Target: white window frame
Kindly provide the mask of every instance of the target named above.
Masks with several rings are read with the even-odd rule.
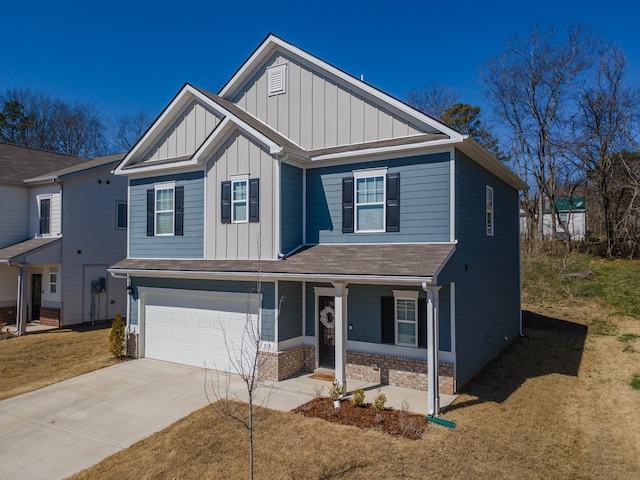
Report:
[[[121,230],[125,230],[127,229],[128,219],[128,207],[127,202],[123,201],[116,201],[116,229]],[[119,222],[119,210],[121,205],[124,205],[125,209],[125,224],[124,226],[120,226],[118,222]],[[175,203],[175,197],[174,199],[174,205]],[[155,196],[154,199],[155,201]]]
[[[399,346],[418,347],[418,329],[419,311],[418,306],[419,292],[413,291],[393,290],[394,300],[394,315],[395,337],[395,344]],[[398,300],[413,301],[414,305],[415,318],[413,322],[398,319]],[[414,323],[414,336],[415,340],[413,344],[409,343],[404,343],[399,341],[398,327],[400,323],[407,324]]]
[[[175,233],[175,182],[167,182],[167,183],[154,184],[154,228],[155,236],[173,236]],[[172,194],[173,202],[171,210],[158,210],[158,192],[164,190],[172,190]],[[172,215],[171,228],[171,233],[158,233],[158,217],[160,213],[169,213],[169,211]]]
[[[268,96],[273,96],[282,94],[286,93],[286,64],[282,64],[267,68],[267,74]],[[273,79],[277,75],[281,75],[281,84],[279,88],[274,88]]]
[[[49,272],[49,293],[52,294],[57,295],[58,291],[58,272]]]
[[[249,215],[249,175],[243,175],[235,175],[230,177],[231,185],[231,222],[237,224],[248,223]],[[246,195],[244,200],[236,200],[234,196],[234,186],[237,184],[243,182],[246,184]],[[242,204],[243,202],[245,205],[245,220],[237,220],[235,214],[235,208],[236,204]]]
[[[493,236],[494,234],[495,215],[494,200],[494,192],[492,187],[486,185],[485,203],[486,209],[486,232],[487,236]]]
[[[387,167],[383,168],[358,170],[353,171],[354,185],[353,199],[354,211],[354,233],[378,233],[386,231],[386,183]],[[383,193],[383,198],[381,202],[363,203],[358,203],[358,180],[369,178],[375,178],[377,177],[382,177]],[[369,230],[364,230],[358,229],[359,206],[379,205],[380,203],[382,207],[382,225],[381,229]]]

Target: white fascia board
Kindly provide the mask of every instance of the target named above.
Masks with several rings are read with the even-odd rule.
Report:
[[[194,88],[187,84],[186,83],[170,103],[164,110],[142,137],[114,170],[114,175],[128,175],[128,173],[122,169],[129,164],[133,158],[143,150],[149,140],[155,133],[157,129],[161,128],[168,118],[176,114],[175,110],[177,106],[184,106],[185,102],[185,96],[188,94],[193,94]]]
[[[408,155],[416,155],[425,152],[425,153],[437,147],[453,145],[461,143],[459,139],[444,139],[440,140],[393,146],[374,148],[330,154],[316,156],[311,158],[311,163],[335,160],[350,160],[365,156],[368,160],[374,157],[390,155],[397,156],[398,153],[405,153]]]
[[[410,285],[418,286],[425,282],[431,286],[434,277],[428,276],[423,277],[401,276],[382,276],[342,275],[324,275],[256,272],[220,272],[198,271],[157,270],[135,269],[125,269],[118,268],[107,270],[112,275],[122,275],[139,276],[155,278],[205,279],[236,280],[254,279],[259,276],[267,281],[284,280],[300,280],[324,282],[337,282],[381,285],[379,284]]]
[[[141,164],[135,167],[124,171],[121,175],[125,175],[131,178],[136,178],[148,176],[150,173],[153,174],[160,171],[170,173],[180,173],[199,170],[203,167],[191,158],[190,160],[173,163],[153,164]]]
[[[382,102],[389,104],[411,117],[460,141],[464,136],[442,123],[377,89],[322,60],[287,42],[271,34],[263,42],[245,62],[242,66],[220,91],[219,95],[226,98],[245,78],[249,70],[255,68],[256,64],[278,47],[290,52],[317,66],[356,88],[376,98]]]
[[[487,150],[470,137],[465,137],[463,141],[458,148],[464,153],[470,156],[471,159],[513,187],[519,190],[527,190],[529,187],[519,176],[506,166],[499,160],[491,155]]]

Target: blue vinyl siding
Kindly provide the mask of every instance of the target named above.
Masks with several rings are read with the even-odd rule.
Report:
[[[347,331],[349,340],[373,343],[381,343],[381,297],[386,296],[393,297],[393,290],[407,290],[420,292],[419,302],[426,302],[426,293],[422,291],[420,287],[381,285],[371,285],[353,284],[348,286],[347,307],[348,323],[353,327]],[[451,351],[451,315],[449,287],[445,286],[440,291],[440,306],[439,339],[441,351]],[[306,335],[313,336],[315,327],[315,298],[314,287],[330,287],[330,285],[308,283],[306,295]]]
[[[281,236],[282,253],[287,253],[300,246],[303,242],[303,175],[302,169],[283,163],[281,169]]]
[[[302,334],[302,283],[282,281],[278,283],[278,290],[280,306],[280,311],[278,321],[278,340],[281,341],[301,336]]]
[[[510,341],[519,334],[520,299],[519,280],[520,274],[518,192],[457,150],[456,155],[456,234],[458,241],[454,255],[438,278],[440,283],[452,281],[456,283],[456,337],[457,383],[459,388],[463,385]],[[494,187],[494,236],[486,235],[485,185]]]
[[[131,277],[131,284],[135,287],[148,287],[204,291],[226,292],[243,293],[254,293],[256,288],[256,283],[247,281],[232,281],[210,280],[157,278]],[[262,339],[266,341],[275,341],[275,315],[276,311],[275,294],[275,284],[268,282],[262,282],[261,286],[262,290]],[[131,298],[131,314],[130,322],[133,326],[138,324],[138,297],[137,294]]]
[[[448,153],[437,154],[346,165],[307,169],[307,243],[352,243],[413,242],[433,242],[450,241],[450,166]],[[400,231],[392,233],[364,233],[342,234],[342,177],[351,176],[353,170],[379,167],[388,167],[388,173],[400,172]]]
[[[202,171],[130,180],[130,212],[129,235],[129,258],[204,258],[204,175]],[[154,183],[170,182],[175,181],[176,186],[184,186],[184,236],[147,236],[147,190],[153,188]]]

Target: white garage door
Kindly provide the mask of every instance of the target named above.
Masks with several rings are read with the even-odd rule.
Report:
[[[252,346],[247,330],[258,322],[257,305],[257,294],[250,298],[245,294],[209,292],[176,291],[157,293],[145,295],[145,357],[189,365],[237,373],[239,368],[246,371],[254,359],[255,344]]]

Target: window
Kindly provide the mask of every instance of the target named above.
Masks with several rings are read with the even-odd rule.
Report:
[[[243,223],[247,222],[247,202],[248,204],[247,185],[248,180],[245,176],[245,178],[233,181],[232,182],[232,223]]]
[[[49,276],[49,292],[52,293],[57,293],[57,278],[58,274],[56,273],[50,273]]]
[[[147,236],[169,236],[173,235],[178,236],[183,236],[184,206],[184,186],[177,186],[173,182],[169,183],[156,184],[153,189],[147,189]]]
[[[127,202],[116,202],[116,229],[127,229]]]
[[[282,64],[267,69],[268,91],[268,95],[271,96],[286,93],[286,64]]]
[[[394,232],[399,232],[399,173],[387,174],[387,168],[353,171],[353,177],[343,178],[343,233]]]
[[[486,186],[486,233],[489,237],[494,235],[494,205],[493,188],[489,186]]]
[[[395,305],[396,345],[413,346],[418,346],[418,313],[417,308],[418,292],[404,291],[394,291]]]
[[[40,235],[46,234],[50,233],[51,199],[49,198],[40,199],[40,225],[39,227],[40,231]]]
[[[232,223],[254,223],[259,222],[259,178],[251,178],[247,175],[239,175],[233,176],[231,180],[221,182],[221,221],[223,224]]]

